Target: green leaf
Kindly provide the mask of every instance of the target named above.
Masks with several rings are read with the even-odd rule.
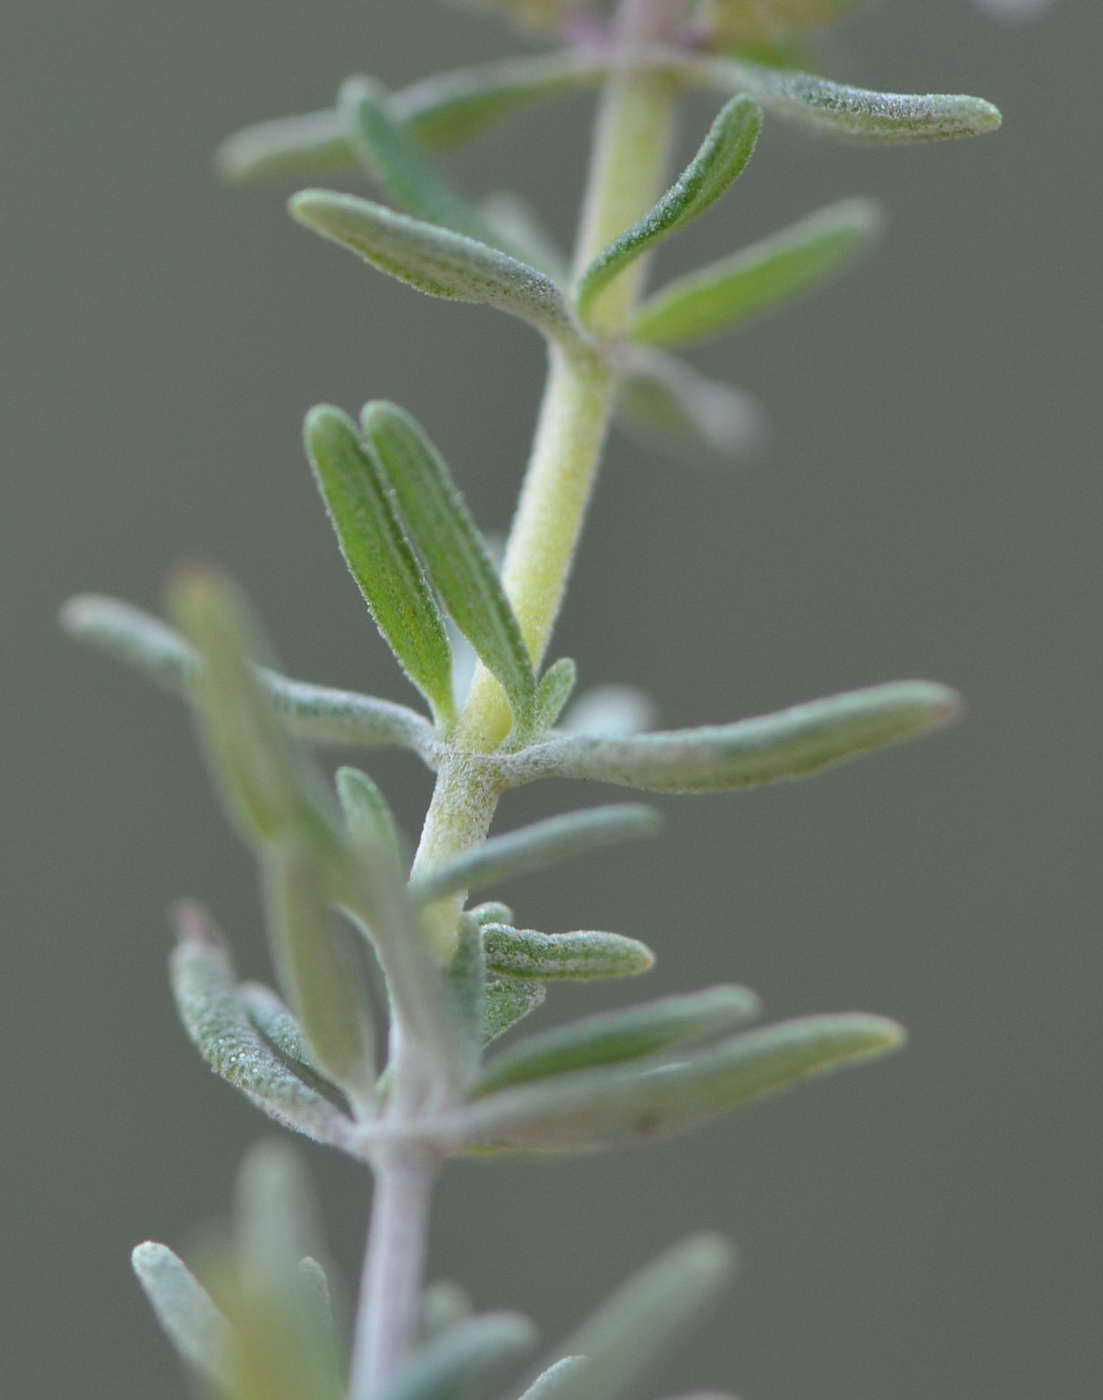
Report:
[[[560,1349],[571,1357],[586,1357],[585,1366],[560,1367],[555,1385],[546,1377],[544,1387],[536,1392],[541,1400],[617,1400],[632,1390],[716,1298],[730,1279],[734,1256],[727,1242],[715,1234],[694,1235],[668,1251],[624,1283],[588,1322],[571,1335]]]
[[[594,259],[581,277],[575,295],[579,314],[586,320],[596,298],[617,275],[644,253],[708,210],[742,172],[753,153],[763,117],[757,103],[744,95],[732,98],[719,113],[697,155],[659,202],[642,218]]]
[[[620,387],[616,408],[617,425],[648,449],[662,452],[680,461],[697,461],[704,453],[724,459],[748,455],[760,446],[766,434],[764,413],[751,395],[703,376],[687,364],[672,357],[652,353],[635,358]]]
[[[492,306],[526,321],[550,337],[578,345],[581,339],[559,290],[543,273],[484,243],[356,197],[323,190],[306,190],[292,197],[289,208],[296,221],[356,253],[373,266],[424,293],[446,299]]]
[[[606,64],[593,62],[571,50],[539,57],[491,63],[432,76],[388,95],[383,100],[388,115],[427,148],[447,148],[461,144],[496,123],[540,101],[559,97],[600,82],[607,70]],[[305,114],[263,121],[227,137],[215,154],[215,167],[223,178],[241,184],[348,174],[360,168],[344,115],[333,107]]]
[[[243,599],[229,581],[212,570],[193,570],[178,575],[170,588],[171,607],[202,661],[194,685],[199,725],[214,776],[221,789],[229,812],[248,840],[261,843],[292,834],[307,843],[328,845],[333,837],[333,813],[321,778],[296,746],[272,706],[250,659],[258,647]]]
[[[406,213],[463,234],[496,247],[499,239],[486,221],[446,180],[424,147],[408,127],[388,113],[382,93],[365,79],[353,78],[342,86],[338,105],[348,125],[353,147],[365,168],[379,184],[391,202]]]
[[[492,923],[498,923],[513,924],[514,918],[512,908],[498,901],[489,901],[480,904],[468,911],[474,920],[481,925]]]
[[[549,934],[497,924],[488,924],[483,927],[483,941],[487,966],[495,975],[540,980],[596,980],[638,975],[651,969],[655,961],[653,952],[639,941],[618,934],[590,931]]]
[[[657,732],[617,739],[579,735],[558,737],[502,761],[513,785],[551,776],[608,782],[656,792],[691,793],[727,791],[769,782],[801,778],[893,743],[931,733],[954,721],[960,715],[961,699],[948,687],[927,681],[902,681],[833,696],[724,726]]]
[[[838,136],[892,142],[945,140],[978,135],[999,128],[1002,116],[994,106],[980,98],[958,95],[905,95],[873,91],[838,83],[809,74],[735,59],[707,58],[693,61],[685,69],[687,76],[714,90],[744,93],[767,109],[809,127]]]
[[[400,859],[403,846],[392,811],[380,789],[365,772],[350,766],[342,766],[336,774],[337,791],[348,828],[354,839],[380,843],[392,849],[396,859]]]
[[[317,1089],[293,1072],[271,1049],[252,1024],[239,997],[232,963],[221,937],[197,905],[184,904],[177,911],[178,944],[171,961],[172,989],[180,1018],[192,1042],[213,1071],[247,1095],[259,1107],[277,1121],[321,1142],[347,1148],[352,1121]]]
[[[564,708],[570,699],[577,681],[577,666],[571,658],[563,657],[551,665],[539,681],[534,698],[532,717],[533,734],[542,735],[555,726]]]
[[[502,1365],[529,1350],[535,1341],[535,1330],[531,1322],[519,1314],[502,1312],[485,1314],[456,1323],[412,1354],[393,1379],[381,1389],[379,1400],[437,1400],[486,1377]]]
[[[239,999],[253,1025],[284,1059],[291,1061],[291,1069],[309,1083],[313,1080],[317,1081],[316,1088],[326,1084],[315,1062],[301,1027],[289,1009],[277,994],[267,986],[256,982],[244,982],[238,989]]]
[[[385,977],[393,1015],[402,1025],[405,1040],[418,1064],[424,1067],[425,1087],[457,1089],[462,1079],[465,1048],[450,1007],[444,976],[436,962],[418,912],[406,888],[403,874],[393,849],[384,842],[352,836],[345,854],[336,893],[336,900],[373,944]]]
[[[634,340],[642,344],[682,345],[722,334],[833,278],[875,241],[884,223],[879,204],[869,199],[853,198],[835,203],[759,242],[667,285],[642,304],[631,332]]]
[[[554,1400],[563,1393],[561,1388],[569,1382],[573,1384],[589,1366],[588,1358],[579,1356],[567,1356],[556,1362],[540,1375],[533,1382],[524,1392],[519,1400]]]
[[[243,1282],[258,1291],[276,1289],[288,1293],[297,1284],[300,1261],[318,1247],[318,1210],[301,1156],[284,1141],[266,1140],[253,1146],[242,1161],[237,1178],[235,1225],[236,1258]]]
[[[458,145],[497,123],[541,101],[564,96],[601,82],[608,70],[607,63],[593,60],[573,48],[529,58],[513,58],[433,75],[392,94],[386,101],[390,115],[408,126],[421,142],[434,149]]]
[[[900,1045],[904,1034],[896,1023],[877,1016],[851,1013],[804,1017],[740,1035],[675,1064],[643,1069],[623,1066],[585,1070],[502,1091],[480,1100],[439,1127],[443,1135],[485,1147],[564,1152],[576,1152],[636,1146],[695,1128],[756,1099],[790,1087],[811,1076],[886,1053]]]
[[[622,841],[657,835],[661,819],[653,809],[635,803],[581,810],[542,821],[489,840],[413,883],[412,892],[425,904],[461,890],[474,890],[531,872]]]
[[[533,701],[535,682],[532,663],[519,626],[484,543],[439,452],[412,417],[394,404],[378,402],[366,405],[361,418],[366,447],[392,493],[435,586],[461,632],[505,690],[518,720],[526,720]]]
[[[719,986],[696,993],[666,997],[625,1009],[605,1012],[523,1039],[490,1061],[475,1090],[477,1097],[492,1093],[514,1084],[608,1064],[657,1055],[679,1045],[706,1038],[754,1019],[761,1009],[757,996],[741,986]]]
[[[306,450],[344,557],[379,629],[411,681],[428,700],[439,723],[449,726],[455,717],[452,683],[452,653],[439,609],[396,514],[375,461],[363,448],[353,421],[336,408],[321,405],[307,415],[304,432]]]
[[[132,1266],[160,1324],[182,1360],[223,1392],[231,1388],[228,1360],[229,1344],[227,1324],[208,1294],[178,1257],[165,1245],[150,1241],[136,1246],[131,1255]]]
[[[335,926],[329,915],[326,882],[309,852],[291,842],[266,850],[263,863],[265,899],[274,958],[294,1012],[303,1029],[313,1059],[330,1079],[340,1085],[363,1116],[372,1116],[376,1110],[374,1086],[376,1076],[370,1006],[363,968],[358,966],[349,930]]]
[[[274,709],[297,736],[314,742],[410,748],[432,765],[437,747],[432,728],[415,710],[387,701],[290,679],[264,668],[257,668],[258,675]],[[95,646],[177,694],[191,694],[200,667],[194,650],[173,630],[155,618],[119,600],[95,595],[81,595],[66,602],[61,615],[62,626],[72,635]]]
[[[486,1014],[486,996],[487,966],[484,952],[482,927],[473,917],[464,914],[460,920],[456,951],[447,970],[446,981],[453,1011],[458,1027],[466,1078],[471,1078],[477,1071],[481,1055]]]
[[[543,983],[509,979],[488,981],[485,991],[483,1037],[484,1046],[490,1044],[511,1029],[515,1024],[542,1005],[546,997],[546,988]]]

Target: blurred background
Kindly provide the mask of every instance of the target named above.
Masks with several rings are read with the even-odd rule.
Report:
[[[698,365],[759,395],[774,421],[769,450],[743,467],[675,463],[614,441],[555,649],[579,659],[584,685],[627,680],[649,690],[666,725],[717,721],[884,679],[920,674],[956,684],[971,704],[964,726],[802,785],[718,798],[665,800],[666,846],[627,848],[512,890],[529,927],[608,927],[645,938],[660,954],[650,994],[739,979],[760,991],[772,1016],[856,1007],[899,1016],[913,1033],[907,1053],[758,1108],[654,1151],[556,1164],[461,1163],[448,1174],[436,1212],[432,1273],[462,1280],[480,1305],[524,1308],[555,1338],[628,1271],[689,1230],[715,1226],[740,1243],[738,1286],[653,1390],[719,1385],[756,1400],[1090,1395],[1098,1384],[1099,757],[1098,6],[1067,0],[1037,27],[1000,27],[963,0],[895,0],[848,29],[833,58],[837,75],[887,89],[979,92],[1004,108],[1004,130],[974,143],[888,150],[831,144],[770,121],[757,158],[733,195],[662,258],[661,271],[688,267],[846,193],[879,194],[892,216],[889,237],[870,262],[824,293],[696,356]],[[129,1246],[150,1235],[183,1249],[228,1209],[236,1162],[266,1123],[205,1072],[174,1021],[164,974],[167,904],[182,893],[209,901],[251,975],[266,973],[252,867],[212,800],[182,707],[57,633],[55,609],[74,590],[108,591],[155,609],[171,563],[200,556],[228,564],[258,602],[292,674],[411,700],[342,567],[300,456],[300,415],[317,400],[397,399],[442,443],[482,525],[506,528],[542,379],[538,338],[494,313],[422,300],[291,225],[279,189],[241,194],[218,187],[208,157],[223,134],[252,120],[325,105],[350,69],[399,85],[434,69],[514,51],[518,39],[480,16],[430,2],[8,0],[0,97],[5,199],[7,540],[3,556],[7,726],[6,1146],[2,1156],[5,1393],[24,1396],[185,1396],[185,1383],[128,1274]],[[521,186],[563,238],[573,220],[591,109],[586,98],[536,111],[462,151],[454,166],[473,191]],[[334,1254],[352,1279],[366,1219],[367,1180],[352,1164],[310,1149]],[[429,793],[428,775],[410,758],[383,755],[370,763],[412,833]],[[606,794],[548,783],[508,799],[506,826]],[[554,993],[534,1026],[640,995],[639,986]],[[687,152],[710,117],[703,100],[686,115]]]

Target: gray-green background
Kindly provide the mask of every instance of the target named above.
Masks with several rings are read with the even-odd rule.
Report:
[[[532,927],[612,927],[644,937],[660,952],[652,992],[741,979],[761,991],[772,1014],[858,1007],[900,1016],[914,1036],[906,1055],[810,1089],[653,1152],[553,1165],[458,1165],[437,1208],[433,1270],[468,1283],[479,1303],[529,1309],[554,1337],[628,1271],[687,1230],[717,1226],[740,1241],[744,1267],[732,1295],[652,1390],[719,1383],[755,1400],[1093,1396],[1098,1385],[1099,621],[1099,16],[1093,0],[1067,0],[1037,29],[999,29],[959,0],[895,0],[848,34],[841,72],[883,88],[979,91],[1006,109],[1003,132],[975,143],[891,151],[827,144],[772,123],[740,187],[663,262],[681,268],[845,193],[879,193],[892,213],[891,237],[868,265],[825,294],[701,355],[699,363],[758,392],[775,421],[771,450],[744,470],[676,466],[617,440],[608,460],[556,647],[579,659],[586,682],[635,681],[655,694],[665,723],[718,720],[881,679],[923,674],[959,685],[972,709],[960,730],[802,785],[725,798],[668,800],[666,845],[625,849],[516,890]],[[148,1235],[186,1247],[199,1223],[225,1215],[236,1161],[265,1124],[202,1070],[174,1023],[165,984],[166,904],[183,892],[209,900],[253,973],[264,968],[251,866],[213,803],[181,708],[56,634],[54,608],[72,590],[107,590],[155,607],[169,564],[196,555],[230,564],[258,601],[293,672],[409,699],[343,571],[299,456],[299,418],[311,403],[391,396],[419,415],[446,449],[483,525],[506,526],[542,375],[537,338],[492,313],[424,301],[290,224],[279,192],[232,194],[210,179],[208,152],[235,125],[324,103],[350,69],[395,83],[514,47],[506,30],[428,0],[193,0],[9,0],[3,39],[5,519],[6,880],[3,1378],[11,1396],[183,1396],[184,1383],[128,1277],[127,1248]],[[457,160],[472,188],[520,184],[565,236],[579,182],[590,104],[539,110]],[[352,1165],[312,1151],[334,1251],[351,1276],[365,1219],[366,1183]],[[394,756],[372,765],[411,828],[429,791],[415,762]],[[506,824],[602,795],[550,784],[509,800]],[[557,994],[542,1021],[617,1000],[601,989]]]

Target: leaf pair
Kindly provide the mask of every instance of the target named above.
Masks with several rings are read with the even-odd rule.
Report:
[[[282,1144],[266,1143],[250,1152],[240,1171],[234,1241],[207,1260],[208,1291],[168,1247],[149,1241],[132,1252],[133,1268],[161,1324],[183,1361],[217,1393],[231,1400],[341,1400],[344,1394],[343,1370],[326,1273],[314,1257],[317,1247],[316,1212],[298,1157]]]
[[[438,723],[447,731],[456,721],[451,649],[435,593],[509,697],[516,721],[523,727],[532,715],[537,681],[519,626],[482,540],[441,456],[413,419],[394,405],[375,402],[364,410],[360,430],[339,410],[325,406],[314,409],[306,420],[305,437],[307,452],[348,565],[384,637],[407,674],[430,703]]]

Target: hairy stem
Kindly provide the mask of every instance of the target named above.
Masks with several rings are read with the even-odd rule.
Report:
[[[438,1165],[434,1158],[417,1149],[401,1148],[373,1160],[375,1180],[367,1257],[361,1285],[351,1377],[351,1395],[360,1398],[375,1394],[407,1352],[416,1333],[421,1304],[431,1192]]]

